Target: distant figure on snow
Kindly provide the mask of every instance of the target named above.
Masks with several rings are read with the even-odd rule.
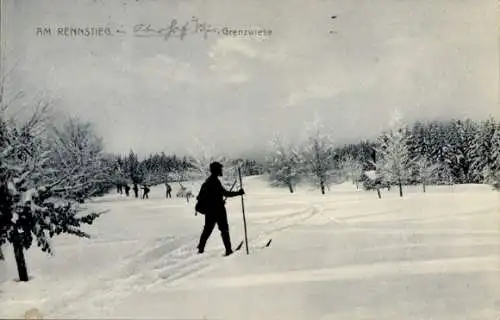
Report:
[[[124,188],[125,188],[125,193],[127,197],[129,196],[130,188],[127,183]]]
[[[146,185],[144,185],[142,189],[143,189],[143,195],[142,199],[147,199],[149,198],[148,195],[150,191],[149,187]]]
[[[172,196],[171,197],[172,187],[167,183],[169,182],[165,182],[166,190],[166,198],[171,198]]]
[[[139,196],[139,189],[137,183],[134,183],[133,189],[135,196],[135,198],[138,198]]]
[[[188,204],[190,199],[190,198],[194,196],[192,192],[189,190],[187,190],[185,194],[187,202]]]
[[[243,188],[236,192],[228,191],[223,187],[218,177],[223,175],[222,169],[223,165],[217,162],[210,163],[210,170],[211,174],[204,183],[197,198],[199,203],[203,203],[205,219],[205,224],[197,248],[200,254],[204,252],[206,243],[212,232],[216,224],[220,231],[225,250],[225,255],[227,256],[232,254],[233,252],[230,239],[229,229],[224,197],[232,197],[245,194]]]
[[[179,185],[180,183],[180,187],[176,195],[177,198],[180,198],[185,197],[187,190],[188,189],[181,184],[180,182]]]
[[[176,195],[178,198],[182,198],[185,197],[187,201],[188,204],[191,197],[193,197],[193,193],[179,182],[180,186],[181,186],[179,190]]]

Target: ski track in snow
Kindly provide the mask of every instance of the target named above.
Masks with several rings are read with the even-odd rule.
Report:
[[[202,255],[197,255],[193,244],[197,242],[199,234],[185,237],[169,241],[130,259],[128,263],[117,270],[108,272],[106,276],[77,295],[65,300],[53,309],[60,314],[67,312],[71,315],[71,310],[81,310],[83,306],[88,310],[91,305],[99,315],[110,315],[118,304],[132,293],[143,291],[153,292],[166,290],[170,288],[182,288],[183,283],[189,288],[189,280],[209,270],[217,267],[226,261],[219,249],[208,250]],[[370,219],[384,217],[389,221],[421,223],[444,220],[450,215],[441,215],[430,218],[416,217],[418,218],[398,217],[398,212],[394,210],[381,210],[359,215],[337,218],[324,214],[324,206],[320,204],[312,204],[305,201],[295,201],[295,205],[302,203],[303,209],[286,214],[281,214],[274,218],[263,218],[253,225],[252,236],[248,240],[251,251],[256,249],[255,244],[264,242],[277,233],[291,228],[317,215],[323,216],[327,221],[343,227],[351,226],[343,230],[358,231],[392,232],[401,233],[392,229],[384,230],[377,226],[371,228],[362,223],[370,223]],[[265,283],[280,284],[295,278],[292,282],[309,281],[320,281],[354,277],[359,277],[361,270],[369,278],[368,270],[375,275],[387,273],[399,263],[392,262],[379,268],[375,265],[350,266],[345,268],[334,268],[330,270],[307,270],[303,272],[291,272],[291,274],[276,274],[260,275],[256,277],[227,278],[211,280],[204,285],[213,286],[216,282],[218,286],[251,286]],[[329,211],[341,210],[347,205],[360,202],[358,198],[334,202],[336,206],[328,207]],[[472,213],[468,212],[457,213],[461,215],[484,214],[492,211],[488,209]],[[437,230],[440,234],[458,231],[442,230]],[[168,207],[161,205],[156,205],[144,209]],[[245,246],[234,255],[244,254]],[[498,271],[498,269],[492,270],[483,267],[483,271]],[[80,301],[82,297],[88,297],[84,303]],[[422,265],[427,265],[432,262],[424,261]],[[465,268],[463,272],[474,272]],[[446,271],[434,266],[436,270]],[[493,261],[486,256],[487,262]],[[275,203],[269,199],[268,204]],[[234,244],[240,242],[233,239]],[[116,274],[120,275],[117,281]],[[424,231],[429,232],[429,228]]]
[[[83,304],[88,310],[91,305],[100,315],[107,315],[114,310],[115,305],[118,304],[132,292],[143,291],[153,288],[164,288],[175,285],[179,281],[185,281],[215,267],[231,258],[224,258],[221,251],[216,249],[208,250],[201,256],[196,253],[193,244],[197,243],[200,234],[179,238],[159,245],[152,249],[129,255],[127,263],[117,268],[110,270],[79,292],[64,299],[52,308],[46,314],[72,314],[71,310],[81,310]],[[272,227],[262,227],[258,230],[253,229],[252,233],[258,235],[248,238],[249,250],[254,251],[264,245],[273,234],[291,228],[323,211],[320,205],[307,205],[305,209],[278,217],[263,225]],[[242,254],[245,249],[245,245],[238,251],[235,255]],[[240,242],[233,240],[234,245]],[[255,244],[260,244],[256,248]],[[119,279],[115,278],[119,275]]]
[[[486,272],[496,273],[500,272],[500,265],[496,265],[499,260],[497,256],[482,256],[478,257],[452,258],[431,260],[415,261],[395,261],[356,265],[350,265],[339,267],[318,269],[296,270],[285,272],[238,276],[239,277],[230,277],[212,278],[208,280],[204,280],[197,283],[196,289],[223,287],[233,287],[242,288],[266,285],[284,285],[292,283],[310,282],[341,281],[356,279],[361,280],[381,276],[404,274],[419,275],[423,275],[435,273],[458,274],[463,273]],[[193,289],[192,285],[184,286],[180,285],[170,289],[177,290],[182,289],[186,290]],[[164,289],[156,291],[157,292],[165,291]],[[155,292],[153,289],[148,292]]]
[[[139,273],[144,270],[144,262],[168,254],[174,255],[185,248],[181,245],[193,237],[182,237],[184,238],[170,239],[152,249],[145,249],[129,254],[125,259],[125,263],[121,263],[116,267],[109,269],[104,274],[99,275],[97,279],[90,279],[88,284],[84,288],[65,297],[48,311],[49,314],[55,312],[64,312],[65,308],[71,309],[79,305],[84,298],[90,298],[91,302],[97,301],[102,295],[106,295],[115,290],[121,285],[117,282],[126,281],[131,279]],[[120,281],[115,280],[118,274],[120,278]],[[162,239],[157,240],[162,242]]]
[[[497,215],[494,205],[472,210],[465,208],[448,213],[426,212],[424,208],[421,215],[411,216],[398,211],[398,204],[393,204],[391,198],[376,199],[369,203],[364,197],[355,196],[338,199],[315,197],[311,199],[307,197],[276,203],[284,195],[261,193],[249,234],[249,248],[252,253],[257,252],[270,238],[277,239],[280,233],[293,228],[294,232],[340,233],[353,234],[416,236],[414,235],[471,236],[455,242],[440,245],[457,247],[465,246],[495,246],[499,242],[489,237],[498,235],[498,228],[468,229],[462,225],[448,227],[438,223],[451,221],[455,222],[475,216]],[[128,253],[113,267],[95,276],[90,275],[87,283],[60,297],[56,302],[53,296],[50,301],[33,301],[38,304],[43,303],[48,307],[43,313],[50,318],[73,317],[85,310],[85,317],[101,317],[112,316],[116,308],[131,296],[142,292],[152,294],[172,290],[193,289],[194,283],[189,281],[208,271],[220,267],[234,257],[224,258],[219,247],[207,250],[204,255],[197,255],[195,247],[199,237],[199,232],[180,237],[159,237],[147,240],[121,238],[98,240],[93,240],[92,245],[100,246],[118,243],[123,244],[135,244],[143,242],[139,248]],[[250,275],[201,279],[196,279],[196,286],[208,288],[221,287],[250,287],[308,282],[337,281],[349,279],[363,279],[396,274],[422,275],[433,273],[494,273],[500,271],[498,257],[484,254],[479,256],[448,257],[425,260],[380,262],[340,265],[279,272],[269,272]],[[101,208],[112,208],[115,212],[126,207],[142,212],[167,208],[185,208],[185,204],[176,203],[168,204],[149,203],[121,197],[121,202],[111,199],[110,204],[103,200],[96,201],[95,205]],[[367,252],[422,248],[432,246],[427,237],[424,242],[384,244],[362,249]],[[132,216],[137,222],[162,217],[164,213],[153,213]],[[78,244],[62,243],[55,248],[78,248]],[[350,205],[358,205],[360,214],[352,214],[349,210]],[[233,255],[245,255],[245,245]],[[241,239],[232,235],[233,245],[237,245]],[[329,229],[316,227],[328,224]],[[397,201],[408,201],[404,198]]]

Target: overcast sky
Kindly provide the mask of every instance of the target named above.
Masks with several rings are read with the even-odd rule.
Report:
[[[301,0],[274,1],[260,0],[165,1],[143,0],[72,1],[58,0],[7,0],[7,64],[16,66],[9,80],[9,92],[24,89],[27,98],[39,95],[52,99],[54,107],[94,122],[98,131],[103,137],[108,151],[123,152],[133,149],[141,153],[157,151],[184,153],[197,148],[196,137],[203,145],[212,142],[217,152],[239,154],[263,148],[274,132],[295,138],[307,122],[318,116],[339,143],[372,137],[388,125],[391,112],[397,107],[405,120],[460,117],[483,118],[498,112],[498,53],[497,6],[495,0],[351,0],[323,1]],[[193,16],[217,28],[228,26],[234,29],[262,28],[273,32],[269,37],[234,37],[211,33],[206,40],[201,33],[189,35],[184,38],[134,37],[133,26],[141,23],[150,24],[152,28],[166,27],[175,19],[181,24],[191,21]],[[56,34],[56,27],[110,27],[113,35],[98,37],[64,37]],[[52,35],[37,36],[37,27],[52,27]]]

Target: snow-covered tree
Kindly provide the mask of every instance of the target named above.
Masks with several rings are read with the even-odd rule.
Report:
[[[135,154],[133,150],[130,150],[127,159],[127,163],[128,173],[129,177],[133,184],[137,184],[141,183],[144,179],[144,174],[143,169],[136,153]]]
[[[456,183],[466,183],[470,181],[470,168],[472,167],[471,154],[474,138],[476,135],[476,128],[474,123],[470,119],[464,120],[452,120],[446,127],[445,142],[443,149],[444,162],[447,164]]]
[[[482,174],[485,178],[485,183],[491,184],[496,190],[500,190],[500,124],[497,124],[495,130],[494,135],[493,133],[491,144],[491,148],[489,152],[489,158],[491,162],[490,165],[486,166],[483,170],[483,174]]]
[[[442,177],[448,173],[446,172],[441,172],[446,168],[444,160],[445,138],[446,131],[443,123],[436,121],[432,121],[434,122],[429,123],[425,130],[426,134],[427,146],[427,150],[426,155],[433,164],[438,164],[440,168],[438,174],[441,180],[445,179]]]
[[[471,169],[470,167],[471,182],[478,183],[484,182],[495,169],[494,167],[495,160],[494,149],[495,140],[498,134],[495,136],[498,126],[493,118],[485,120],[478,125],[477,135],[476,133],[469,155],[472,160]]]
[[[383,184],[382,181],[381,177],[377,174],[376,170],[375,170],[364,171],[360,178],[360,183],[361,181],[362,185],[365,190],[376,190],[379,199],[383,198],[381,197],[381,188],[389,186]]]
[[[429,159],[425,156],[420,156],[417,160],[415,164],[416,170],[416,174],[418,181],[422,184],[423,192],[426,192],[426,185],[434,182],[436,178],[439,167],[439,165],[431,163]]]
[[[171,174],[174,168],[173,159],[168,157],[162,152],[162,153],[149,154],[151,155],[142,161],[140,166],[144,174],[144,183],[151,185],[155,185],[165,183],[172,180],[171,178]]]
[[[306,142],[301,153],[305,167],[305,171],[308,173],[309,177],[320,189],[322,194],[325,194],[325,189],[329,187],[334,180],[339,178],[339,172],[334,165],[334,153],[333,144],[329,136],[325,134],[323,126],[319,120],[315,120],[307,129],[308,135]]]
[[[270,181],[273,186],[284,186],[288,187],[290,192],[293,193],[295,185],[299,181],[301,169],[300,167],[301,163],[299,152],[297,148],[289,143],[282,137],[276,134],[271,141],[266,161]]]
[[[378,146],[375,148],[376,152],[376,162],[375,164],[377,172],[380,176],[383,182],[390,184],[395,184],[399,186],[399,191],[401,198],[403,195],[402,185],[407,183],[411,175],[412,160],[410,159],[407,141],[407,133],[403,125],[399,114],[395,114],[392,120],[390,129],[381,136],[378,140]]]
[[[347,179],[352,181],[356,186],[358,189],[358,185],[363,174],[363,166],[361,162],[357,160],[352,156],[350,155],[346,155],[341,161],[341,169],[343,172],[343,174]]]
[[[0,246],[8,242],[12,244],[21,282],[28,281],[28,276],[24,254],[24,250],[29,249],[35,240],[41,250],[52,254],[52,250],[49,240],[53,236],[63,233],[72,234],[81,237],[90,237],[81,228],[83,224],[91,224],[101,213],[92,212],[88,213],[75,201],[67,197],[73,193],[75,185],[74,181],[79,181],[82,170],[82,163],[74,162],[75,167],[53,167],[53,152],[50,141],[47,141],[46,128],[42,111],[34,114],[32,118],[20,127],[6,121],[0,115]],[[82,194],[83,199],[90,195]]]
[[[112,183],[117,187],[117,191],[120,192],[123,186],[129,183],[129,176],[126,164],[126,162],[121,156],[113,155],[109,155],[106,159],[107,165],[110,169],[110,178]]]
[[[241,169],[243,175],[247,176],[260,175],[264,173],[265,162],[265,158],[264,160],[250,159],[242,159],[242,165]]]
[[[103,152],[102,139],[98,137],[90,123],[80,121],[75,118],[71,118],[60,128],[54,127],[50,146],[51,156],[50,167],[57,169],[53,171],[53,178],[57,179],[62,176],[69,177],[64,183],[65,197],[81,202],[88,196],[100,195],[108,191],[113,184],[113,178],[112,169]]]

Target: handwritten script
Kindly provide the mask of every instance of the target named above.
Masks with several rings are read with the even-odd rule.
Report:
[[[150,24],[138,24],[133,27],[133,32],[136,37],[159,37],[167,40],[171,38],[178,38],[182,40],[187,36],[195,34],[203,35],[204,39],[208,39],[208,34],[213,33],[221,33],[220,29],[212,26],[204,22],[200,22],[198,18],[194,17],[189,21],[181,23],[176,19],[172,19],[167,26],[160,28],[155,27]]]

